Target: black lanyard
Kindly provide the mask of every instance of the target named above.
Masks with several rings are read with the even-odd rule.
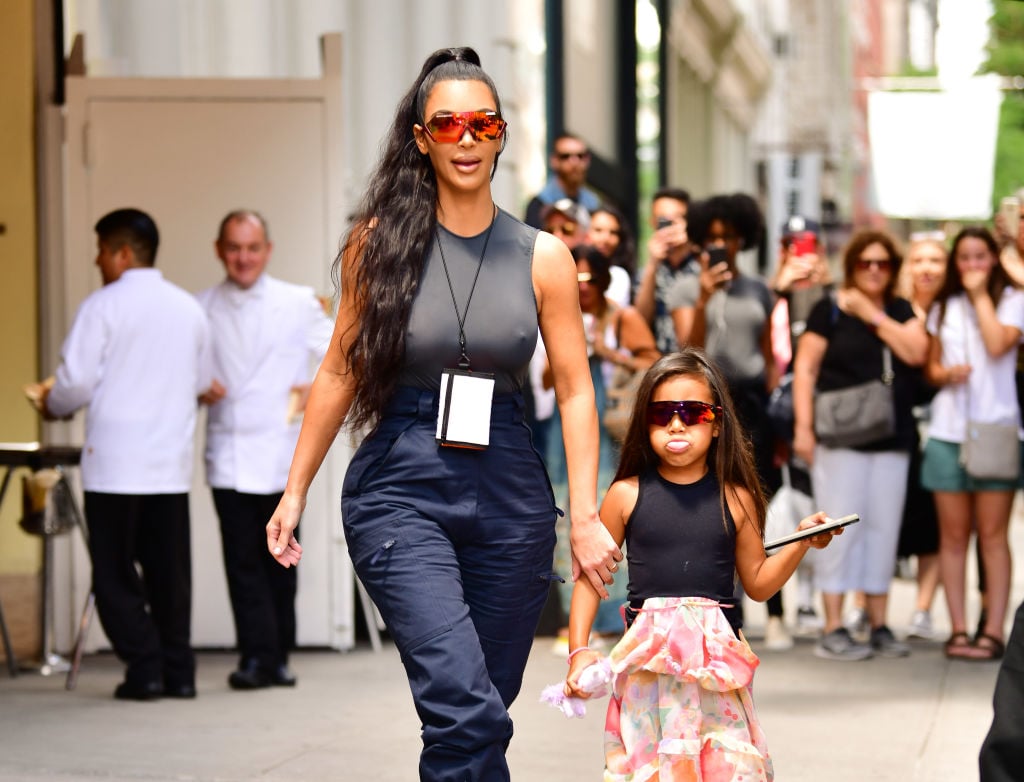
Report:
[[[466,340],[464,327],[470,304],[479,276],[491,233],[495,223],[497,215],[496,211],[488,228],[474,278],[463,313],[460,315],[451,279],[440,238],[439,231],[435,230],[435,236],[459,326],[459,340],[461,356],[459,362],[459,368],[463,370],[470,370],[470,362],[466,350]]]

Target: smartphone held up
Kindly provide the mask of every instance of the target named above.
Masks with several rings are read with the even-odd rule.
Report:
[[[1000,204],[1000,214],[1002,218],[1003,228],[1009,237],[1014,240],[1017,237],[1019,229],[1021,202],[1019,198],[1015,196],[1002,197]]]

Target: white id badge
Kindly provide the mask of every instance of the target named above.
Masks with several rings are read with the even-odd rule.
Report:
[[[436,435],[436,442],[440,445],[482,450],[488,446],[494,379],[492,374],[471,372],[466,370],[445,368],[442,372]]]

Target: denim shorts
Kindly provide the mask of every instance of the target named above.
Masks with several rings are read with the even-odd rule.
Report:
[[[921,470],[921,486],[930,491],[957,492],[997,491],[1014,491],[1021,485],[1019,480],[978,479],[971,477],[960,463],[960,443],[944,441],[931,438],[925,444]]]

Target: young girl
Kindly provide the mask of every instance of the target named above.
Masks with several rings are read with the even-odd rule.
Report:
[[[750,686],[758,660],[740,634],[739,611],[732,598],[736,571],[748,595],[761,602],[778,591],[796,568],[809,546],[824,547],[832,537],[827,533],[793,543],[767,559],[762,539],[766,505],[747,439],[738,425],[723,377],[700,350],[689,348],[661,359],[649,369],[640,387],[618,470],[600,511],[602,521],[619,545],[626,541],[630,577],[625,615],[630,628],[609,655],[615,678],[605,727],[606,780],[646,779],[771,780],[773,773],[764,738],[753,709]],[[598,594],[581,579],[574,588],[570,614],[570,665],[565,694],[587,698],[579,683],[580,673],[601,656],[585,646],[599,601]],[[801,530],[826,521],[821,511],[800,521]]]

